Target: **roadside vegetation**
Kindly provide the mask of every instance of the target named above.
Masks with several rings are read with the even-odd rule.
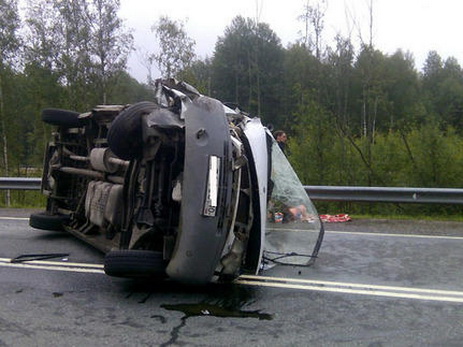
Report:
[[[218,39],[212,57],[200,58],[194,52],[195,43],[188,35],[183,22],[161,17],[153,25],[153,50],[138,53],[147,69],[147,84],[138,83],[128,72],[127,59],[135,46],[131,32],[117,15],[119,0],[30,0],[20,17],[17,0],[0,0],[0,176],[39,176],[44,150],[52,129],[40,121],[40,111],[48,107],[61,108],[84,112],[99,104],[122,104],[151,99],[156,70],[165,78],[173,77],[187,81],[205,94],[238,105],[250,114],[260,116],[269,127],[285,130],[289,136],[289,157],[304,185],[424,187],[461,187],[463,174],[463,71],[458,61],[451,57],[444,59],[435,51],[430,51],[423,67],[416,67],[413,56],[408,52],[399,50],[393,54],[385,54],[376,48],[371,33],[364,33],[360,44],[354,44],[350,37],[324,38],[324,0],[312,5],[301,0],[300,26],[305,29],[299,40],[284,47],[277,34],[268,25],[249,18],[235,17]],[[462,214],[459,206],[401,206],[381,204],[375,205],[322,203],[318,208],[323,213],[343,212],[365,214],[430,215],[441,216]],[[27,206],[43,203],[37,192],[2,193],[0,205]],[[374,16],[371,8],[371,22]]]

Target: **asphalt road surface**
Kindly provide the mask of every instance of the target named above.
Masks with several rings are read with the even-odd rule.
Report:
[[[68,234],[35,230],[29,227],[27,217],[30,211],[3,209],[0,213],[0,346],[228,346],[241,344],[255,346],[462,346],[463,339],[463,223],[445,222],[355,220],[349,223],[324,225],[327,231],[317,262],[311,267],[277,266],[257,276],[243,276],[232,285],[211,285],[204,287],[188,287],[175,284],[148,284],[107,277],[102,270],[103,255]],[[60,258],[12,264],[10,259],[26,254],[40,254],[61,253]]]

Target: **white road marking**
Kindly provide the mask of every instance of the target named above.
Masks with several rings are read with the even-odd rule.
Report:
[[[28,222],[29,218],[27,217],[0,217],[0,220],[27,220]]]
[[[433,239],[456,240],[463,240],[463,237],[455,236],[426,235],[409,234],[389,233],[382,233],[360,232],[334,231],[325,230],[325,234],[337,234],[348,235],[367,236],[390,237],[415,238]],[[314,230],[299,229],[275,228],[268,228],[268,230],[277,231],[295,231],[312,232],[317,233],[320,231]],[[0,217],[0,220],[10,220],[27,221],[30,219],[27,217]]]
[[[296,279],[292,278],[283,278],[275,277],[242,275],[234,283],[244,285],[305,290],[314,291],[389,297],[407,299],[428,300],[435,301],[463,303],[463,291],[444,290],[376,285],[338,282]],[[30,261],[19,263],[11,263],[11,259],[5,258],[0,258],[0,267],[8,267],[28,269],[33,269],[87,273],[104,274],[103,265],[97,264],[62,262],[46,261]],[[425,235],[399,234],[373,233],[361,232],[325,231],[328,234],[337,234],[363,236],[394,237],[411,238],[436,239],[453,240],[463,240],[463,237],[453,236]],[[15,220],[22,221],[29,220],[29,218],[17,217],[0,217],[0,220]],[[280,231],[295,231],[295,229],[272,229]],[[307,232],[311,230],[299,230]]]
[[[433,239],[456,240],[463,240],[463,237],[457,236],[428,235],[407,234],[391,233],[382,233],[360,232],[334,231],[325,230],[325,234],[339,234],[344,235],[367,236],[390,237],[413,238]],[[297,231],[304,232],[319,233],[319,231],[315,230],[298,229],[274,228],[268,228],[268,230],[275,231],[281,231],[285,232],[290,231]]]
[[[455,236],[430,235],[407,234],[382,233],[355,232],[332,231],[325,231],[326,233],[333,234],[345,234],[354,235],[361,236],[359,235],[368,236],[372,236],[391,237],[414,238],[434,239],[457,240],[463,240],[463,237]]]
[[[378,285],[363,284],[344,282],[325,281],[315,280],[311,280],[288,278],[263,276],[249,275],[241,275],[239,279],[255,281],[261,281],[263,282],[268,281],[280,283],[293,283],[305,285],[314,285],[322,287],[341,288],[347,288],[375,290],[405,292],[411,292],[432,295],[461,296],[463,300],[463,291],[457,291],[433,289],[416,288]]]
[[[280,288],[291,289],[296,289],[314,291],[330,292],[348,294],[352,294],[373,296],[390,297],[402,299],[409,299],[424,300],[446,302],[463,303],[463,291],[460,295],[460,297],[453,296],[433,295],[427,295],[419,293],[400,293],[376,290],[370,289],[366,284],[365,289],[355,289],[332,287],[314,286],[302,284],[278,283],[265,282],[242,280],[237,280],[237,283],[245,285]]]
[[[46,270],[63,271],[72,272],[89,273],[93,273],[104,274],[103,265],[99,264],[78,263],[66,262],[40,261],[28,261],[17,263],[11,263],[11,259],[5,258],[0,258],[0,267],[7,267],[27,269],[39,269]]]
[[[263,276],[242,275],[234,282],[243,285],[303,290],[372,296],[390,297],[401,299],[409,299],[461,303],[463,302],[463,291],[445,290],[403,287],[374,285],[353,283],[286,278]],[[9,267],[27,269],[34,269],[86,273],[104,274],[103,265],[99,264],[77,263],[68,263],[49,261],[29,261],[21,263],[11,263],[11,259],[5,258],[0,258],[0,267]]]

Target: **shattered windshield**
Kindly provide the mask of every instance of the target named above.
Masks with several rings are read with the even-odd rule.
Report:
[[[271,179],[273,183],[271,198],[268,204],[268,218],[266,228],[264,256],[264,267],[270,267],[274,264],[281,264],[306,266],[311,265],[318,253],[323,236],[323,227],[316,210],[296,174],[284,154],[279,147],[276,141],[272,143],[272,166]]]

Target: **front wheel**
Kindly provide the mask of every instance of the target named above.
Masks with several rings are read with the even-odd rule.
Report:
[[[126,160],[131,160],[141,156],[143,148],[142,129],[141,119],[144,114],[149,114],[158,107],[155,103],[149,102],[140,102],[130,106],[119,114],[112,123],[109,129],[107,138],[108,144],[113,153],[117,155],[120,158]]]
[[[134,278],[150,278],[154,277],[161,278],[166,276],[165,270],[167,265],[167,261],[163,259],[163,254],[161,252],[142,250],[115,250],[107,253],[104,262],[104,270],[107,275],[115,277]]]

